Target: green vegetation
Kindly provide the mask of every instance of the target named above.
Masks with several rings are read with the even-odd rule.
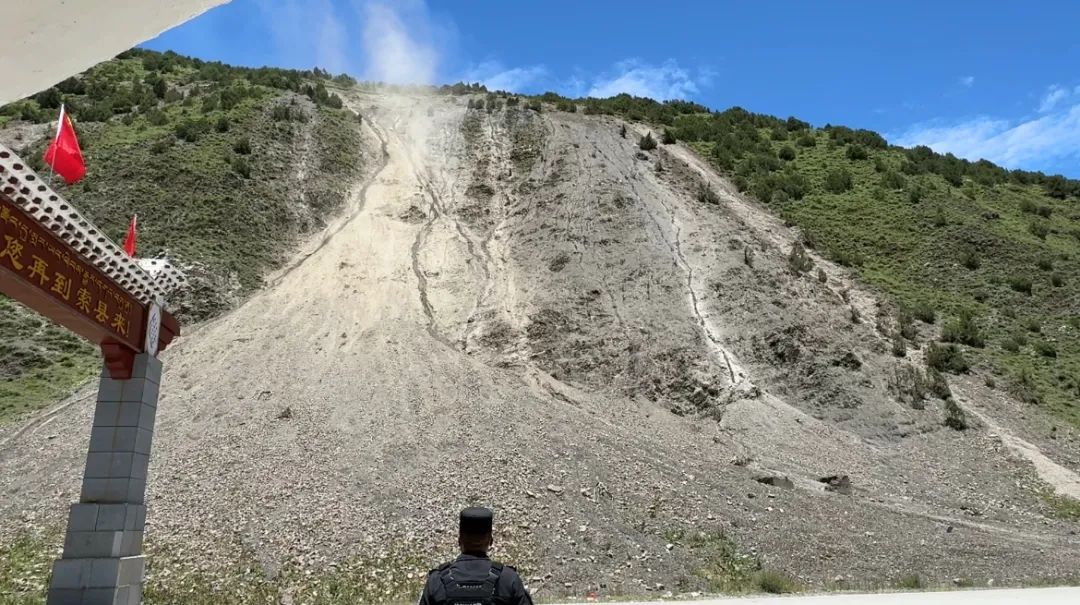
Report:
[[[921,590],[926,588],[927,586],[924,580],[917,574],[912,574],[901,578],[897,583],[897,587],[910,590]]]
[[[274,579],[267,578],[259,569],[259,565],[251,554],[245,554],[229,568],[209,572],[199,565],[151,543],[146,546],[149,557],[147,579],[144,589],[144,602],[148,605],[249,605],[280,602],[283,594],[291,594],[295,602],[316,605],[342,605],[358,603],[406,602],[416,598],[426,572],[435,562],[414,554],[393,555],[377,561],[358,559],[345,561],[336,567],[316,572],[288,563]],[[0,605],[44,605],[52,562],[58,556],[57,546],[63,539],[55,532],[51,534],[22,534],[0,548]],[[400,552],[423,553],[423,548],[403,548]],[[169,573],[158,573],[163,568]]]
[[[772,570],[763,569],[761,563],[756,557],[742,552],[731,538],[722,532],[696,532],[686,539],[680,533],[667,535],[673,542],[681,542],[703,561],[703,566],[695,571],[695,575],[705,580],[711,592],[726,593],[765,592],[775,594],[797,592],[799,588],[795,581],[786,575]]]
[[[946,372],[956,374],[966,373],[970,368],[969,364],[965,358],[961,349],[957,346],[952,344],[942,345],[931,343],[926,356],[927,366],[941,372]]]
[[[38,95],[0,108],[0,114],[11,119],[50,122],[56,119],[55,99],[68,105],[87,161],[87,176],[80,184],[58,188],[114,240],[122,239],[132,213],[140,216],[139,255],[149,257],[168,250],[171,257],[188,267],[192,286],[175,308],[183,322],[207,318],[231,306],[240,297],[261,285],[264,273],[281,263],[297,238],[318,225],[344,202],[348,185],[360,168],[358,121],[324,85],[325,72],[235,68],[169,54],[134,49]],[[97,371],[99,363],[95,349],[11,301],[0,298],[0,423],[55,402]],[[41,138],[16,151],[40,173],[46,140]],[[303,185],[308,208],[298,214],[295,200],[296,174],[300,161],[310,165]],[[304,132],[310,132],[316,144],[303,148]]]
[[[1056,518],[1072,521],[1080,521],[1080,501],[1066,496],[1058,495],[1052,488],[1046,487],[1038,491],[1040,497],[1043,502],[1050,510],[1050,515]]]
[[[639,148],[646,151],[652,150],[656,149],[657,145],[655,140],[650,133],[646,133],[639,141]]]
[[[55,544],[63,541],[56,535],[42,535],[26,533],[14,537],[12,541],[0,545],[0,605],[44,605],[48,578],[51,571],[51,565],[56,556]]]
[[[964,411],[952,398],[945,399],[945,418],[944,422],[945,426],[958,431],[962,431],[967,429],[968,425]]]

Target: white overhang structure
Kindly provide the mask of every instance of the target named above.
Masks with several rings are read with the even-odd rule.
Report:
[[[137,45],[218,5],[225,4],[229,0],[1,0],[4,30],[0,38],[0,105],[32,95]]]

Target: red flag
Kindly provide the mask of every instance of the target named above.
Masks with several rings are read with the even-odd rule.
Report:
[[[133,258],[135,257],[136,243],[137,215],[133,215],[124,243],[124,249],[127,255]]]
[[[44,156],[44,161],[50,165],[69,185],[77,182],[82,179],[85,174],[85,166],[82,155],[70,117],[66,113],[65,108],[61,106],[60,117],[57,126],[57,132],[53,142],[48,147]]]

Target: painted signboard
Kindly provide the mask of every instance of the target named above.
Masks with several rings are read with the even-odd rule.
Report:
[[[102,347],[106,357],[127,358],[146,349],[147,324],[149,309],[26,213],[6,195],[0,194],[0,291]],[[163,348],[180,330],[169,314],[162,313],[153,327],[160,332],[159,346],[153,347],[152,354]],[[120,358],[109,367],[120,367]]]

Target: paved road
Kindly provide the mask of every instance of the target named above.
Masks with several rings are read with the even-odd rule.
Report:
[[[684,601],[688,605],[904,605],[1002,605],[1007,604],[1074,605],[1080,603],[1080,588],[1063,587],[1058,588],[946,591],[945,592],[856,594],[826,594],[807,596],[763,596]],[[671,601],[650,602],[622,602],[617,605],[671,605]]]

